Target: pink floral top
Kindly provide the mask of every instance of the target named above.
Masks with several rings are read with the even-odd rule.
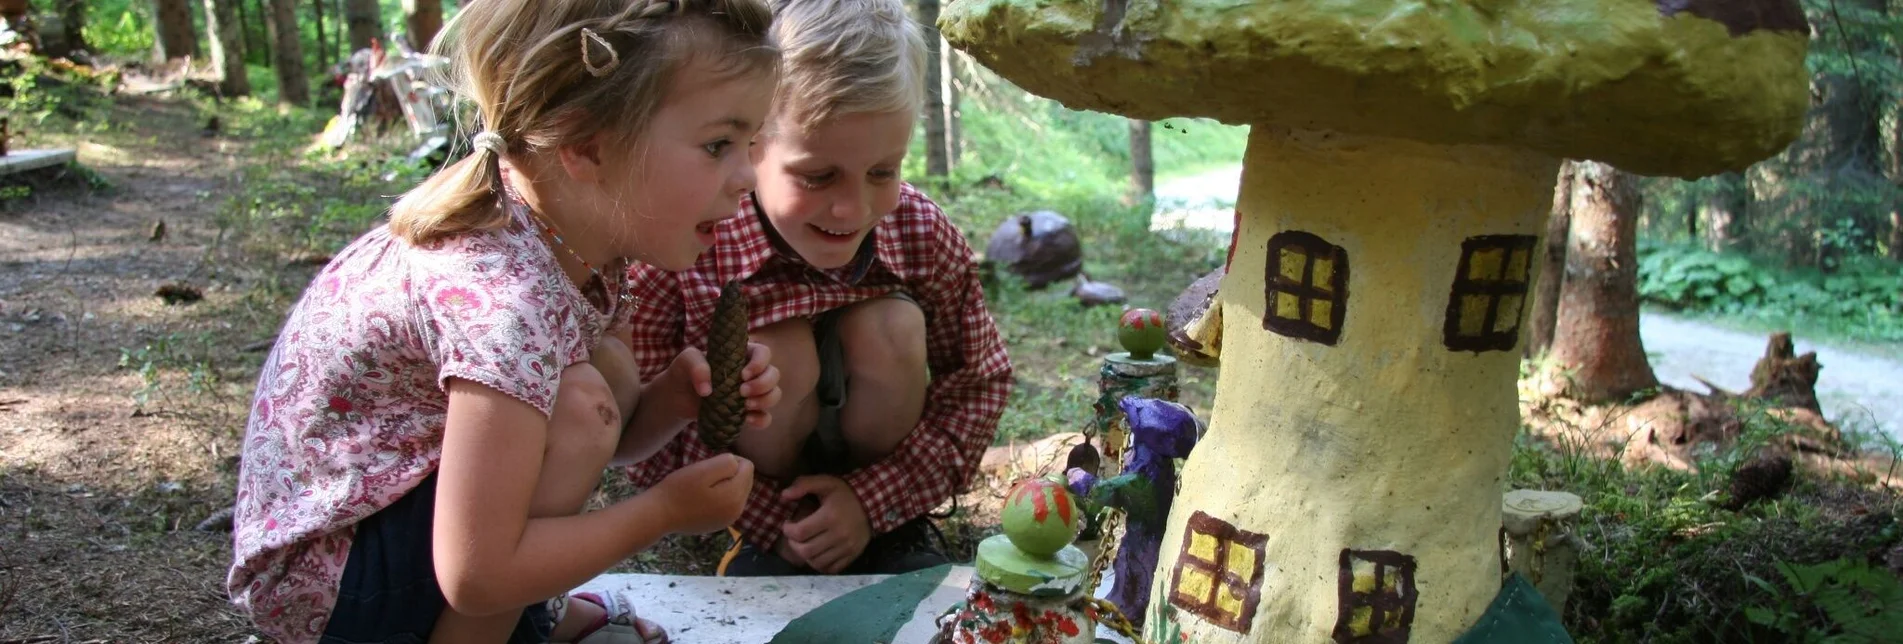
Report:
[[[593,306],[561,271],[550,248],[518,204],[510,225],[417,248],[379,227],[350,244],[313,280],[285,323],[261,373],[244,440],[234,522],[235,559],[226,584],[233,600],[268,635],[290,644],[316,641],[325,627],[351,547],[355,523],[396,501],[438,468],[445,425],[448,377],[464,378],[512,395],[549,415],[562,368],[585,359],[613,316],[627,313]],[[617,278],[606,301],[616,309],[626,285]],[[603,275],[622,276],[626,269],[613,267]]]

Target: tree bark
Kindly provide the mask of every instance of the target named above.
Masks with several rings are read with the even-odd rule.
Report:
[[[370,47],[373,40],[380,38],[382,34],[380,30],[381,22],[380,3],[376,0],[345,0],[344,10],[348,31],[350,53]]]
[[[1553,202],[1542,241],[1542,252],[1530,311],[1528,315],[1528,340],[1523,353],[1527,358],[1539,358],[1549,350],[1553,342],[1561,284],[1563,283],[1572,206],[1572,195],[1577,173],[1573,161],[1561,163],[1555,184]]]
[[[1903,263],[1903,213],[1893,209],[1889,216],[1891,230],[1888,240],[1887,257]]]
[[[442,7],[441,0],[404,0],[403,5],[408,36],[413,48],[420,51],[428,48],[442,25]]]
[[[237,10],[241,0],[204,0],[205,24],[209,38],[211,62],[220,75],[219,89],[222,95],[227,97],[246,96],[250,94],[250,87],[246,73],[241,35],[242,26],[237,17]]]
[[[1130,135],[1131,181],[1129,202],[1135,204],[1142,204],[1154,197],[1154,165],[1152,155],[1151,122],[1127,118]]]
[[[60,0],[58,5],[62,23],[62,28],[68,51],[90,51],[91,47],[86,43],[84,35],[84,29],[86,18],[86,11],[85,0]]]
[[[256,11],[252,12],[256,17],[258,25],[257,35],[256,39],[248,39],[248,43],[255,45],[255,51],[259,54],[265,67],[275,69],[276,65],[274,61],[275,50],[273,46],[272,35],[273,28],[271,24],[274,15],[270,4],[271,0],[256,0]]]
[[[963,146],[961,115],[959,108],[962,82],[958,64],[959,52],[941,37],[940,46],[942,64],[943,90],[946,111],[948,168],[955,170],[962,156]]]
[[[155,0],[155,17],[154,21],[156,56],[159,60],[170,60],[198,56],[197,39],[193,27],[189,0]]]
[[[1619,402],[1659,384],[1646,358],[1639,332],[1636,251],[1636,226],[1641,204],[1636,178],[1600,162],[1574,162],[1575,177],[1572,187],[1568,247],[1551,352],[1554,382],[1563,382],[1566,395],[1586,403]]]
[[[1706,248],[1714,252],[1737,250],[1746,225],[1745,216],[1749,196],[1742,174],[1731,172],[1709,178],[1707,188],[1695,205],[1697,218],[1701,221],[1700,230]]]
[[[309,81],[306,73],[297,21],[298,0],[270,0],[271,16],[269,22],[276,70],[279,83],[279,105],[307,106],[310,101]]]
[[[925,86],[926,94],[925,103],[926,121],[925,126],[926,176],[940,178],[948,176],[950,170],[944,86],[942,41],[935,27],[938,17],[940,4],[938,0],[917,0],[918,23],[927,26],[924,39],[927,46],[927,57]]]
[[[325,0],[312,0],[316,34],[318,66],[320,72],[330,69],[330,52],[329,41],[326,36],[324,16],[324,6]]]

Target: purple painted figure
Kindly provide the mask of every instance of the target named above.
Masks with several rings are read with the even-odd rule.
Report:
[[[1119,404],[1126,417],[1132,440],[1123,474],[1136,474],[1143,484],[1130,486],[1122,496],[1144,496],[1149,498],[1123,498],[1120,505],[1127,514],[1125,533],[1113,563],[1114,585],[1108,597],[1134,624],[1141,626],[1158,562],[1163,534],[1177,482],[1174,460],[1188,457],[1200,433],[1200,422],[1186,406],[1173,402],[1132,396],[1123,398]]]

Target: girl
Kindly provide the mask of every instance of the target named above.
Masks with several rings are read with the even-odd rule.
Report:
[[[625,334],[605,331],[632,306],[624,279],[629,260],[684,269],[712,242],[712,229],[755,184],[745,145],[766,115],[776,76],[777,52],[767,40],[768,10],[757,0],[476,0],[466,3],[435,47],[452,60],[458,95],[472,103],[480,126],[472,155],[427,180],[394,205],[389,226],[368,233],[340,252],[293,309],[263,369],[247,428],[236,502],[235,557],[227,589],[263,632],[283,642],[665,641],[665,634],[611,597],[561,594],[670,533],[715,531],[736,519],[752,483],[751,463],[730,455],[712,456],[680,469],[642,494],[592,513],[578,514],[607,464],[643,460],[687,425],[711,388],[706,361],[697,351],[681,351],[654,380],[638,386]],[[780,395],[765,347],[754,346],[743,374],[750,426],[764,427]]]

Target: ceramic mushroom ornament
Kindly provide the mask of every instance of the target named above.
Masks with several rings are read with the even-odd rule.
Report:
[[[1691,177],[1740,168],[1779,151],[1796,136],[1807,104],[1806,26],[1795,0],[1585,0],[1404,2],[1392,0],[954,0],[943,9],[939,26],[949,41],[1019,86],[1071,106],[1148,119],[1195,115],[1251,125],[1231,262],[1217,289],[1176,338],[1219,340],[1221,370],[1208,434],[1187,463],[1165,534],[1145,632],[1161,642],[1449,642],[1469,630],[1501,588],[1499,542],[1503,480],[1516,427],[1516,347],[1540,231],[1560,158],[1595,159],[1643,174]]]

